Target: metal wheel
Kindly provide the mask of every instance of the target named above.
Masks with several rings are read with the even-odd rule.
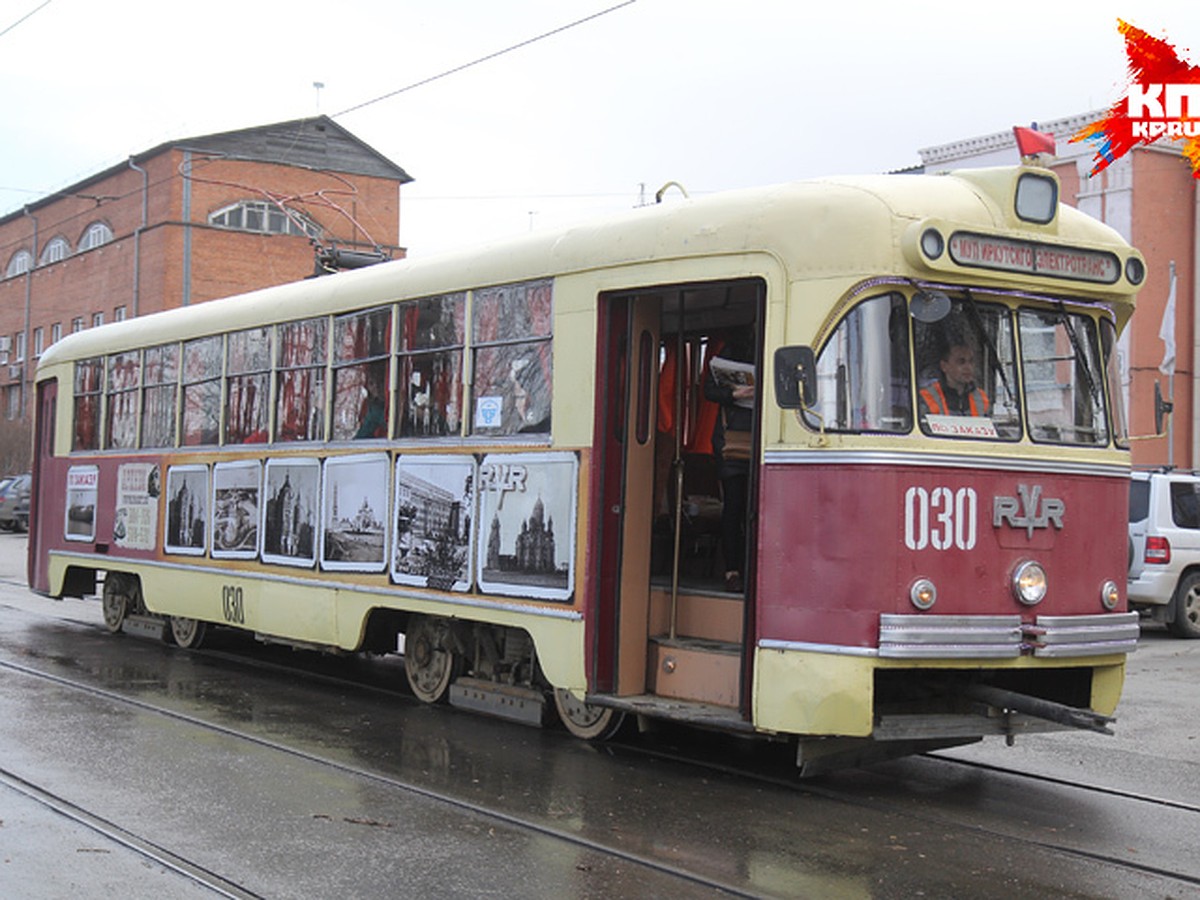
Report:
[[[1167,625],[1169,632],[1177,637],[1195,639],[1200,638],[1200,574],[1194,573],[1185,577],[1177,588],[1174,599],[1174,620]]]
[[[625,713],[612,708],[592,705],[578,699],[568,691],[563,689],[555,689],[554,694],[555,706],[566,729],[574,736],[586,740],[606,740],[614,736],[624,722]]]
[[[195,619],[171,616],[170,621],[170,627],[171,637],[178,646],[185,649],[195,649],[202,645],[207,629],[207,623]]]
[[[137,592],[141,591],[136,580],[118,573],[109,573],[104,580],[102,599],[102,609],[105,626],[110,633],[118,633],[122,630],[125,619],[130,610],[137,607]]]
[[[460,660],[451,645],[449,621],[427,616],[413,616],[405,632],[404,662],[408,683],[418,699],[426,703],[437,703],[445,700],[451,684],[460,672]]]

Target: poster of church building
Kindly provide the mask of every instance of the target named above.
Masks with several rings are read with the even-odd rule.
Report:
[[[322,500],[321,564],[324,569],[372,572],[384,572],[387,546],[388,521],[387,508],[390,467],[390,460],[386,453],[331,457],[325,461]]]
[[[477,527],[477,560],[480,589],[486,593],[562,601],[572,599],[574,578],[577,460],[573,453],[542,453],[538,454],[497,454],[485,456],[478,469],[479,517]]]
[[[401,455],[397,460],[394,501],[392,579],[398,583],[447,590],[467,591],[471,584],[471,539],[474,514],[475,458],[468,456]]]
[[[203,555],[205,548],[208,517],[209,473],[207,466],[201,465],[170,466],[167,476],[167,488],[168,506],[164,545],[168,552],[193,555]]]
[[[266,467],[265,508],[262,556],[264,562],[312,568],[316,561],[321,465],[316,458],[286,458],[268,460]]]

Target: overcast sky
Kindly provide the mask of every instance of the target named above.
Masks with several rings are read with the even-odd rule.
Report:
[[[569,0],[216,0],[188,4],[150,0],[0,0],[0,77],[5,88],[0,133],[0,213],[9,212],[162,142],[324,113],[405,169],[416,180],[402,192],[401,240],[414,256],[633,206],[672,179],[694,194],[830,174],[886,171],[916,164],[922,148],[1097,109],[1118,100],[1125,88],[1125,58],[1116,23],[1119,16],[1174,44],[1183,57],[1200,65],[1200,19],[1196,0],[1013,3],[754,0]],[[590,21],[358,109],[354,107],[590,16]]]

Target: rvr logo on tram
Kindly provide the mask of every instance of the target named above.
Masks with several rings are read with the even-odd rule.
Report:
[[[1032,538],[1034,528],[1046,528],[1053,524],[1056,529],[1062,530],[1065,511],[1065,502],[1058,498],[1042,498],[1043,486],[1018,484],[1018,497],[994,496],[993,515],[993,526],[999,528],[1006,520],[1012,527],[1026,530],[1027,537]]]

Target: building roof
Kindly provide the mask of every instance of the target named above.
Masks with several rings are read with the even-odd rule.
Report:
[[[328,117],[324,115],[231,131],[170,141],[131,156],[129,161],[139,164],[170,150],[183,150],[207,154],[221,154],[231,159],[290,165],[319,170],[329,170],[347,174],[392,179],[403,185],[414,180],[403,169]],[[50,204],[62,197],[80,193],[89,187],[127,169],[129,162],[123,162],[48,195],[0,218],[2,224]]]

